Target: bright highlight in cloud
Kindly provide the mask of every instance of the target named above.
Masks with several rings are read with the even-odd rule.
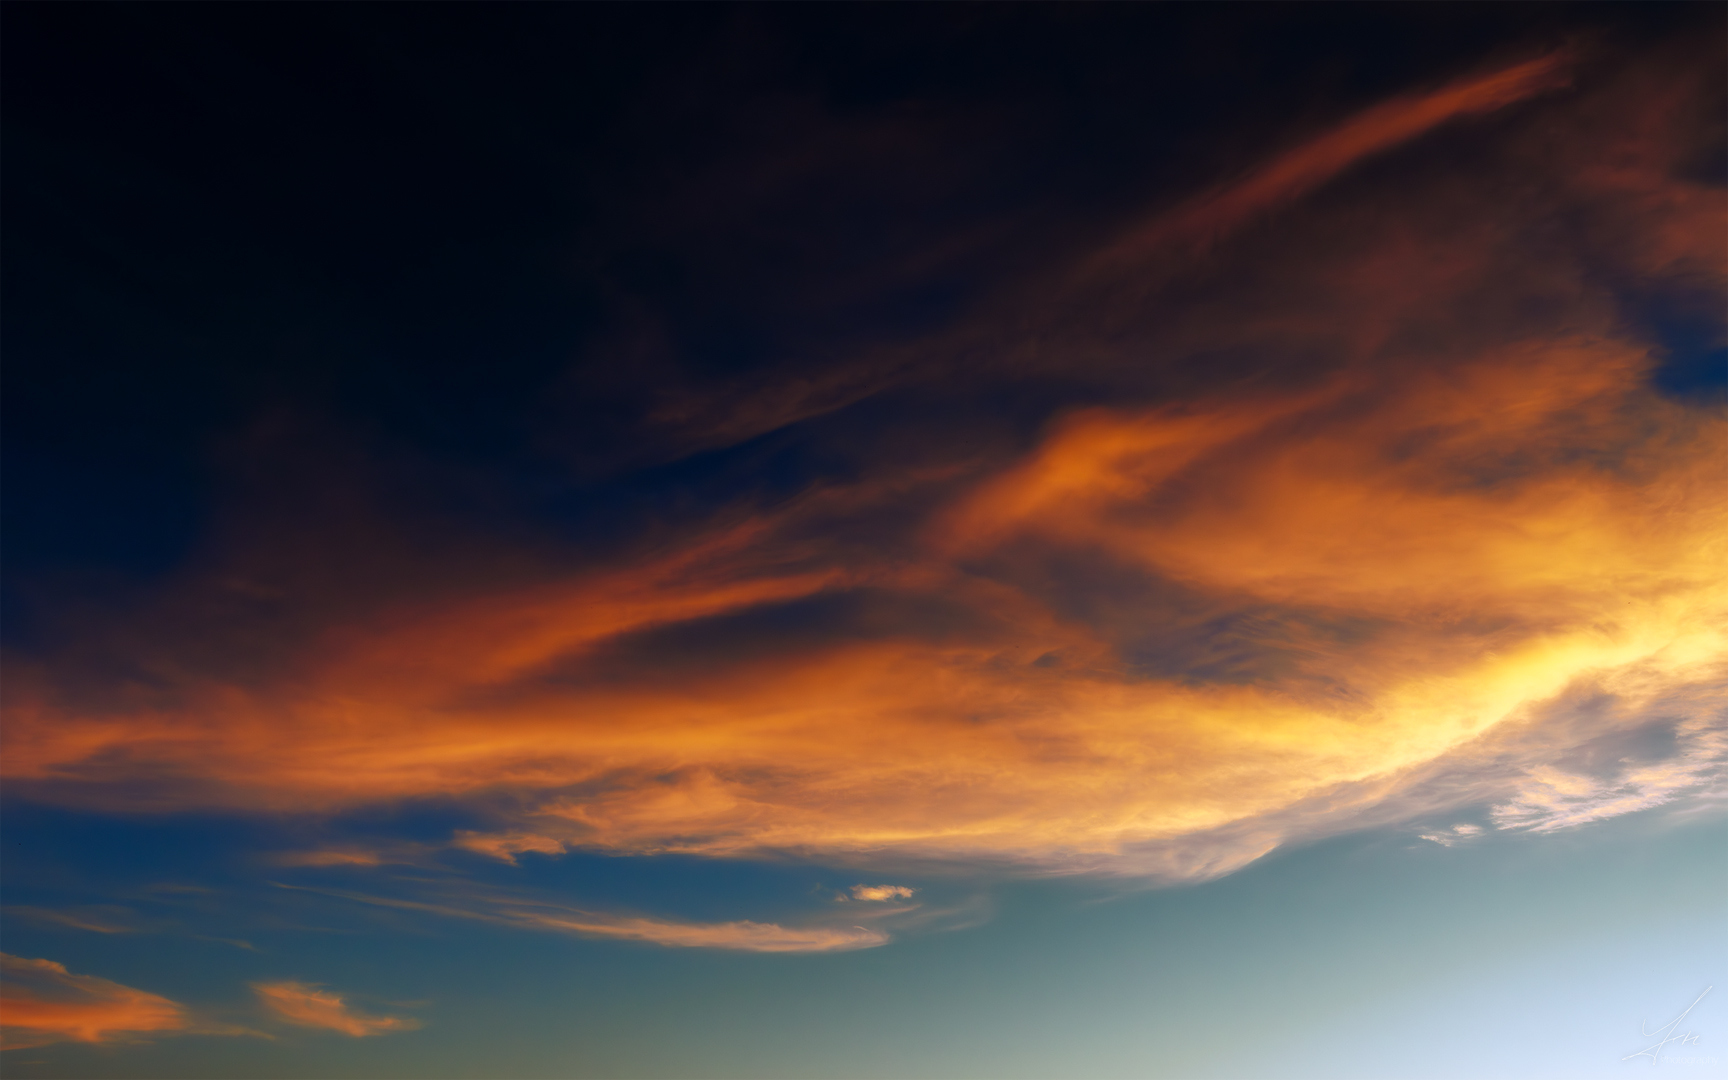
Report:
[[[881,901],[910,898],[915,890],[909,887],[893,885],[867,885],[859,884],[851,887],[849,891],[851,899],[867,901]]]

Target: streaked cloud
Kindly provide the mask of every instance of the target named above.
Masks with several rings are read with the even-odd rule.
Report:
[[[252,987],[261,1002],[278,1018],[300,1026],[327,1029],[355,1037],[376,1036],[418,1029],[421,1025],[417,1019],[397,1016],[372,1016],[356,1011],[338,994],[313,985],[292,981],[253,983]]]
[[[1257,216],[1295,200],[1363,160],[1396,147],[1452,120],[1496,110],[1568,84],[1576,55],[1562,49],[1496,70],[1473,74],[1428,92],[1401,96],[1368,109],[1260,165],[1242,180],[1206,193],[1132,230],[1095,258],[1101,264],[1128,261],[1172,245],[1203,245],[1212,243]]]
[[[1352,377],[1294,399],[1189,405],[1183,412],[1096,410],[1061,420],[1024,460],[985,480],[933,523],[919,562],[782,575],[776,564],[827,495],[621,574],[465,604],[345,643],[324,661],[312,697],[224,686],[216,708],[19,724],[30,741],[8,760],[43,779],[84,776],[91,745],[127,739],[128,754],[207,781],[218,802],[316,806],[503,787],[539,795],[521,829],[457,835],[455,844],[499,857],[563,848],[726,855],[777,848],[860,858],[875,850],[1066,869],[1140,865],[1130,850],[1259,818],[1339,785],[1392,776],[1440,756],[1588,676],[1636,666],[1673,681],[1723,655],[1721,425],[1643,392],[1641,352],[1613,341],[1524,345],[1389,385]],[[1104,576],[1048,590],[1048,575],[1063,562],[1088,561]],[[1131,659],[1150,618],[1171,670]],[[1627,466],[1566,459],[1576,447],[1618,445]],[[1494,477],[1505,453],[1555,460],[1524,475]],[[1225,666],[1206,678],[1204,651],[1224,646]],[[1095,605],[1091,620],[1063,609],[1080,598]],[[1145,615],[1111,607],[1132,596]]]
[[[83,905],[67,908],[50,908],[28,905],[9,905],[0,910],[7,918],[23,919],[32,922],[104,934],[123,934],[139,932],[136,915],[129,909],[116,905]]]
[[[271,856],[270,861],[277,865],[295,867],[320,867],[343,866],[376,867],[386,860],[375,851],[347,848],[336,848],[294,852],[282,852]]]
[[[103,1043],[144,1040],[170,1034],[256,1034],[239,1028],[202,1021],[184,1006],[161,996],[95,976],[71,973],[64,965],[53,961],[0,954],[0,1049],[17,1049],[63,1042]]]
[[[1481,826],[1468,823],[1461,823],[1443,831],[1421,834],[1421,838],[1444,846],[1451,846],[1482,834],[1483,830]]]
[[[547,912],[518,911],[512,921],[535,928],[570,932],[584,936],[641,941],[665,946],[710,948],[757,952],[833,952],[885,945],[890,940],[886,932],[862,927],[786,927],[776,924],[744,920],[710,923],[689,923],[647,918],[597,917],[589,915],[563,915]]]

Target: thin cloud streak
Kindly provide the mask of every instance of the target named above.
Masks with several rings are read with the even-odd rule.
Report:
[[[1469,76],[1427,93],[1399,97],[1366,110],[1256,168],[1243,180],[1200,196],[1115,241],[1086,265],[1089,271],[1143,257],[1169,245],[1207,246],[1260,215],[1296,200],[1367,158],[1387,151],[1461,117],[1491,112],[1567,85],[1576,56],[1571,50],[1561,50],[1488,73]]]
[[[6,917],[103,934],[124,934],[140,932],[132,923],[133,913],[126,909],[110,905],[72,909],[54,909],[28,905],[9,905],[0,910]]]
[[[434,901],[399,898],[358,892],[274,883],[277,887],[341,898],[369,905],[486,922],[535,931],[565,933],[584,937],[635,941],[671,947],[685,947],[772,953],[834,952],[881,946],[892,940],[886,931],[866,927],[820,925],[797,927],[747,920],[698,922],[599,912],[475,888],[462,889],[459,895]],[[906,914],[913,909],[903,907],[872,912],[875,918]]]
[[[358,1038],[396,1033],[418,1029],[421,1022],[412,1018],[392,1016],[370,1016],[357,1011],[347,1004],[342,996],[315,986],[293,981],[253,983],[252,987],[262,1004],[280,1019],[299,1026],[327,1029]]]

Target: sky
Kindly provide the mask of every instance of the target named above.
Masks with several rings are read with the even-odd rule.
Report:
[[[1728,1053],[1728,127],[1723,9],[1714,4],[12,5],[3,10],[4,266],[0,1060],[13,1078],[1406,1078],[1720,1075]]]

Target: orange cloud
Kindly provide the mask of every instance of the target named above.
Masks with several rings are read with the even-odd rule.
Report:
[[[1119,238],[1092,260],[1093,268],[1136,258],[1172,244],[1204,244],[1232,231],[1259,215],[1303,196],[1363,160],[1389,150],[1459,117],[1494,111],[1568,84],[1575,56],[1564,49],[1484,74],[1471,75],[1427,93],[1399,97],[1368,109],[1261,165],[1240,181],[1203,194]]]
[[[340,995],[298,982],[284,981],[271,983],[254,983],[253,988],[262,1003],[283,1020],[302,1026],[329,1029],[355,1037],[362,1037],[414,1030],[421,1026],[418,1020],[404,1017],[369,1016],[356,1012],[348,1006]]]
[[[166,998],[97,977],[70,973],[64,965],[44,959],[30,959],[0,953],[0,1040],[0,1049],[16,1049],[66,1041],[94,1043],[133,1039],[149,1035],[192,1031],[196,1028],[186,1009]]]
[[[453,842],[454,846],[487,855],[514,864],[516,855],[523,852],[534,852],[552,855],[563,854],[566,850],[566,845],[558,840],[530,833],[485,834],[465,830],[457,833]]]
[[[1332,787],[1390,777],[1447,753],[1581,679],[1637,669],[1685,682],[1725,655],[1723,425],[1642,391],[1643,356],[1624,342],[1535,343],[1390,386],[1348,379],[1300,397],[1169,410],[1086,412],[1058,425],[1040,447],[933,523],[924,560],[908,565],[779,575],[769,555],[789,520],[752,526],[756,543],[676,555],[616,579],[458,605],[330,653],[303,693],[229,686],[198,688],[184,710],[21,721],[9,768],[40,780],[76,779],[114,756],[206,780],[205,799],[261,806],[332,806],[434,792],[541,791],[521,829],[454,841],[498,857],[565,848],[727,855],[776,848],[854,857],[889,851],[1060,868],[1146,867],[1137,850],[1275,813]],[[1239,624],[1240,647],[1282,658],[1262,675],[1210,681],[1140,674],[1123,664],[1118,628],[1064,616],[1026,577],[1063,552],[1106,561],[1124,575],[1260,614]],[[1215,873],[1278,842],[1274,829],[1195,871]],[[1576,447],[1619,446],[1611,466],[1577,455]]]

